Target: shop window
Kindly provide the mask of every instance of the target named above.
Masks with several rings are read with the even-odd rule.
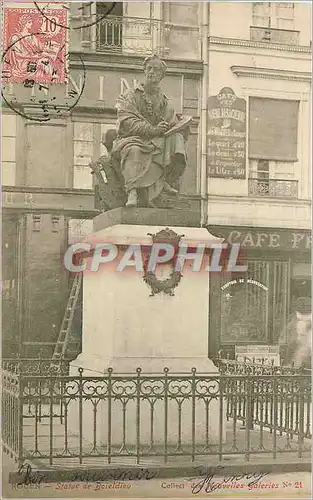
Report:
[[[290,300],[290,311],[292,315],[297,309],[298,301],[302,299],[311,300],[311,264],[307,263],[293,263],[291,270]]]
[[[221,345],[231,344],[250,343],[260,344],[268,342],[268,325],[269,303],[268,295],[270,275],[269,263],[261,261],[248,261],[248,270],[244,276],[238,277],[238,274],[232,274],[231,277],[224,278],[221,288]]]
[[[248,260],[248,271],[239,278],[237,273],[222,278],[220,289],[220,337],[216,347],[233,354],[235,345],[264,344],[278,344],[280,339],[286,335],[289,318],[290,300],[290,266],[289,261],[272,261]]]
[[[290,302],[290,291],[289,287],[290,277],[290,265],[288,261],[275,261],[271,263],[272,287],[272,293],[270,295],[272,314],[271,326],[272,332],[272,342],[275,344],[279,343],[279,340],[286,335],[289,314]]]

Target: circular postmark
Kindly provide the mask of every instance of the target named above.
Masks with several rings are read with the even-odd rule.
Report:
[[[47,41],[42,31],[27,33],[19,37],[11,36],[11,43],[6,47],[2,56],[3,69],[1,93],[4,103],[18,115],[31,121],[46,122],[50,120],[52,116],[61,117],[67,116],[78,103],[84,91],[86,82],[86,69],[82,56],[78,56],[81,64],[80,83],[79,88],[70,88],[67,68],[68,56],[65,43],[59,47],[56,54],[51,58],[45,47]],[[19,101],[12,91],[12,83],[21,85],[17,92],[20,97]],[[32,111],[25,111],[28,107]],[[22,88],[31,90],[26,91]]]
[[[109,15],[110,15],[118,2],[98,2],[92,1],[88,2],[84,2],[82,6],[76,8],[78,12],[82,11],[87,8],[90,8],[90,13],[87,17],[90,19],[81,23],[77,26],[71,27],[64,23],[64,24],[59,23],[48,11],[54,2],[47,2],[45,6],[39,6],[37,1],[33,1],[36,8],[47,21],[51,22],[57,26],[69,30],[78,30],[96,25],[98,23],[99,23]],[[95,9],[95,12],[92,12],[92,6],[97,4],[97,3],[101,5],[101,10],[100,12]],[[68,12],[70,8],[65,4],[60,7],[64,9]]]

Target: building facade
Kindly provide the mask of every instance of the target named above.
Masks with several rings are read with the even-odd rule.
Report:
[[[246,106],[246,135],[243,179],[231,178],[232,172],[222,172],[219,177],[208,177],[208,224],[214,234],[218,233],[230,243],[239,242],[246,251],[248,271],[241,282],[234,276],[212,275],[210,329],[216,333],[210,336],[212,353],[221,349],[233,352],[234,345],[249,344],[274,344],[287,341],[288,324],[300,297],[309,299],[311,287],[310,255],[311,251],[311,193],[312,185],[311,162],[311,121],[311,46],[310,8],[309,4],[256,2],[246,3],[214,3],[210,4],[210,28],[208,50],[208,96],[217,95],[223,87],[231,88],[239,99],[244,99]],[[235,158],[239,150],[231,146],[231,159]],[[210,108],[207,140],[212,142],[210,135]],[[209,156],[207,163],[217,160]]]
[[[15,106],[5,106],[3,113],[3,301],[3,338],[5,355],[19,351],[26,356],[51,354],[60,328],[69,292],[69,278],[63,266],[63,256],[67,246],[92,230],[92,218],[98,213],[94,204],[93,181],[88,164],[102,154],[101,135],[116,124],[115,100],[119,93],[140,80],[142,60],[149,54],[156,53],[167,62],[168,70],[163,85],[166,94],[172,97],[177,111],[193,116],[188,148],[188,165],[180,186],[196,210],[201,207],[201,223],[230,242],[240,242],[247,251],[248,273],[241,284],[235,283],[236,277],[212,274],[210,278],[210,356],[220,349],[233,350],[235,345],[254,343],[273,344],[286,327],[295,299],[310,295],[311,129],[311,35],[309,3],[157,2],[118,2],[109,16],[104,17],[101,2],[70,3],[69,58],[69,82],[67,86],[51,86],[47,89],[11,84],[5,86],[6,99]],[[59,116],[51,101],[68,103],[71,96],[78,96],[70,113]],[[41,121],[43,95],[48,102],[49,120]],[[80,320],[78,311],[76,319],[78,336]]]

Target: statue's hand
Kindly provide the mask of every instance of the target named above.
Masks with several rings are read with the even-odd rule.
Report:
[[[158,136],[162,136],[169,128],[169,124],[167,122],[163,121],[161,121],[155,128],[155,135]]]
[[[95,161],[90,163],[89,166],[91,169],[91,173],[94,174],[99,174],[102,169],[103,165],[99,158],[98,160]]]

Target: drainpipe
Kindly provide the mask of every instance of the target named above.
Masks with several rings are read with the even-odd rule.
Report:
[[[209,23],[209,2],[201,2],[202,7],[201,40],[201,45],[203,66],[203,70],[201,94],[200,135],[200,143],[201,150],[200,159],[200,182],[201,204],[201,227],[207,226],[208,212],[208,193],[207,170],[207,112],[208,90],[208,45]]]

